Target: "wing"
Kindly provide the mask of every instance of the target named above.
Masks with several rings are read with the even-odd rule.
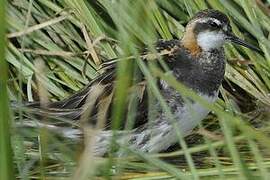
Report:
[[[40,115],[45,115],[52,118],[60,118],[76,120],[83,119],[87,119],[91,124],[95,125],[99,122],[103,122],[106,126],[102,128],[110,129],[112,110],[112,104],[114,97],[114,90],[116,78],[116,62],[121,59],[114,59],[116,60],[105,62],[102,66],[102,71],[105,71],[95,79],[88,84],[85,88],[77,92],[73,95],[61,101],[49,103],[45,107],[41,107],[38,103],[29,105],[27,106],[34,109],[35,114]],[[147,122],[148,116],[148,101],[147,84],[142,74],[142,78],[129,88],[130,94],[135,94],[135,99],[138,104],[136,108],[137,112],[135,116],[135,122],[133,127],[135,128]],[[156,47],[157,53],[150,53],[144,52],[141,57],[146,61],[156,59],[161,55],[165,61],[169,61],[171,59],[169,57],[175,53],[180,44],[178,40],[171,40],[169,41],[161,40],[156,43]],[[120,127],[125,128],[125,120]],[[128,112],[128,105],[127,107],[125,112]],[[125,59],[133,59],[131,57]]]

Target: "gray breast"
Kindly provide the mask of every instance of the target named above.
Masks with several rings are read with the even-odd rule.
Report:
[[[209,95],[213,95],[213,92],[217,91],[222,82],[224,76],[225,70],[225,57],[223,48],[217,49],[210,51],[203,52],[198,56],[195,57],[190,55],[186,50],[182,48],[172,59],[169,66],[177,80],[182,83],[191,88],[196,92]]]

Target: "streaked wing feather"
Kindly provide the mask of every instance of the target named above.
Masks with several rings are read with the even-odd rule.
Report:
[[[95,103],[95,107],[90,114],[91,124],[96,124],[99,119],[106,119],[105,126],[108,130],[110,128],[111,120],[112,103],[114,96],[114,91],[113,91],[116,78],[115,75],[116,67],[116,63],[120,59],[114,59],[113,61],[105,62],[102,66],[101,71],[105,71],[95,79],[88,84],[85,88],[81,90],[69,97],[61,101],[49,103],[44,107],[40,107],[39,103],[28,105],[32,108],[37,109],[36,114],[44,115],[55,118],[66,118],[76,120],[80,119],[83,112],[83,107],[86,102],[88,96],[91,92],[93,86],[97,84],[103,85],[105,86],[104,90],[100,95]],[[148,97],[146,89],[147,84],[143,79],[137,83],[139,84],[133,85],[137,88],[130,88],[133,89],[137,89],[137,98],[139,99],[137,109],[137,113],[134,127],[137,127],[147,122],[148,110]],[[166,56],[170,56],[179,46],[179,40],[173,40],[167,41],[161,40],[156,43],[156,49],[160,56],[163,56],[166,61]],[[144,60],[153,59],[157,58],[157,55],[149,54],[145,53],[141,56]],[[122,128],[124,127],[125,121],[122,122]],[[131,58],[125,58],[128,59],[133,59]]]

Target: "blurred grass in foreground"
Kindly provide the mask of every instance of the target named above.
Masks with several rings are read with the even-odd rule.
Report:
[[[6,44],[6,40],[5,36],[6,32],[6,21],[5,17],[6,9],[6,2],[7,1],[3,0],[1,1],[0,14],[0,22],[1,26],[0,31],[0,73],[1,71],[0,80],[0,134],[0,179],[15,179],[13,168],[13,160],[12,156],[13,152],[11,146],[10,137],[10,130],[11,132],[10,123],[11,125],[10,118],[10,112],[8,104],[10,103],[8,101],[9,99],[7,91],[8,69],[7,63],[5,59]]]
[[[119,82],[117,88],[118,102],[115,102],[115,128],[120,123],[122,110],[127,93],[125,89],[134,75],[133,71],[139,67],[146,77],[155,97],[163,103],[163,100],[154,84],[154,79],[158,77],[163,79],[183,94],[203,104],[214,112],[202,124],[197,133],[181,141],[182,150],[151,155],[131,151],[124,147],[131,155],[126,158],[100,158],[95,161],[95,168],[91,162],[77,165],[87,171],[89,167],[99,169],[86,175],[108,177],[112,176],[125,179],[157,179],[174,177],[183,179],[214,178],[240,178],[245,179],[259,177],[266,179],[270,176],[269,171],[270,166],[269,155],[270,144],[269,135],[270,80],[270,42],[269,38],[270,26],[270,15],[269,2],[240,0],[218,0],[196,1],[176,0],[166,1],[162,0],[136,1],[113,1],[101,0],[97,1],[69,0],[59,1],[39,0],[35,1],[15,0],[9,2],[7,17],[9,25],[7,60],[9,64],[9,94],[12,99],[18,101],[27,101],[38,100],[38,84],[35,78],[37,68],[33,63],[37,60],[44,60],[46,78],[37,79],[48,89],[50,100],[59,100],[80,89],[92,79],[98,75],[98,69],[101,62],[107,59],[139,54],[137,47],[144,46],[153,49],[152,44],[158,39],[181,38],[185,26],[190,16],[201,9],[210,8],[218,9],[229,15],[232,21],[233,31],[242,38],[260,47],[264,53],[264,57],[245,48],[231,45],[226,45],[226,53],[228,61],[225,81],[221,90],[221,97],[215,105],[210,105],[204,102],[197,96],[183,87],[171,77],[160,72],[155,68],[150,71],[138,57],[135,61],[120,62],[118,68]],[[76,162],[81,153],[77,147],[79,142],[74,142],[69,139],[61,139],[52,133],[48,133],[34,129],[23,129],[17,128],[12,138],[15,149],[14,157],[16,166],[16,176],[22,178],[66,178],[72,176],[76,169]],[[18,116],[16,122],[22,121],[23,116]],[[168,107],[164,103],[164,109],[170,114]],[[41,143],[46,142],[46,146]]]

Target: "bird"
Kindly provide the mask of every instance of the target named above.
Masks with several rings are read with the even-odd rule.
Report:
[[[208,114],[210,110],[204,107],[196,101],[188,100],[172,87],[165,81],[159,78],[155,82],[157,87],[169,108],[175,120],[174,122],[169,121],[168,118],[159,101],[153,101],[151,105],[151,112],[149,105],[150,92],[148,90],[148,83],[142,72],[138,70],[140,77],[128,90],[134,94],[137,101],[136,111],[133,120],[134,120],[132,128],[125,129],[127,116],[123,119],[123,123],[118,130],[112,131],[112,116],[113,100],[115,96],[115,85],[117,81],[116,76],[117,65],[116,60],[105,62],[102,67],[103,73],[93,80],[81,90],[63,100],[55,102],[51,102],[42,107],[37,103],[31,103],[27,106],[32,109],[36,114],[72,120],[72,122],[77,122],[84,117],[89,125],[96,125],[101,117],[105,118],[104,125],[94,134],[93,153],[97,156],[103,156],[109,153],[111,139],[114,135],[116,143],[120,145],[126,145],[130,148],[147,153],[157,153],[165,150],[178,142],[177,132],[174,128],[175,125],[181,132],[183,136],[189,135],[192,131]],[[232,31],[229,19],[225,14],[217,10],[211,9],[206,9],[196,13],[189,21],[186,26],[182,39],[158,40],[154,45],[157,54],[159,54],[169,71],[175,78],[178,81],[196,93],[209,103],[213,103],[217,100],[220,87],[224,78],[225,68],[225,55],[223,45],[227,42],[235,43],[246,47],[255,51],[260,51],[256,46],[252,45],[237,37]],[[70,138],[76,138],[83,133],[78,127],[67,127],[59,123],[51,126],[59,132]],[[143,52],[141,59],[147,64],[149,59],[156,61],[160,68],[166,69],[159,62],[157,56],[152,56],[147,52]],[[125,107],[126,115],[129,108]],[[86,109],[91,106],[89,113]],[[98,112],[102,110],[103,113]]]

